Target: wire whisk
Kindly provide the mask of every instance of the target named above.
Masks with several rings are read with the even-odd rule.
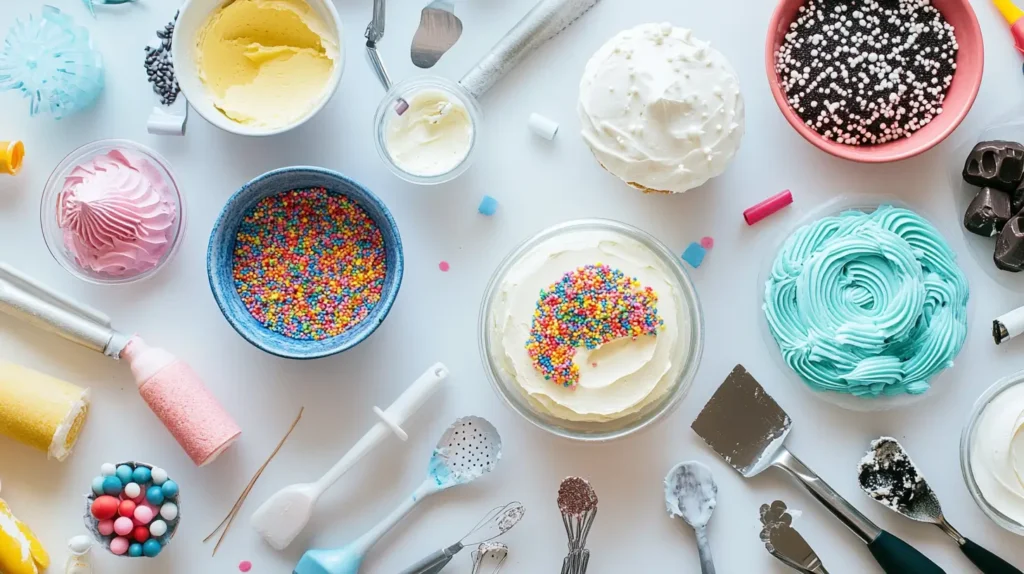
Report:
[[[585,574],[589,562],[590,552],[585,547],[587,538],[597,513],[598,497],[587,480],[577,477],[568,477],[562,481],[559,488],[557,501],[568,538],[569,554],[563,559],[562,574]]]
[[[495,539],[512,529],[523,517],[525,513],[525,507],[520,502],[512,502],[503,506],[492,509],[464,536],[457,542],[428,556],[413,566],[404,570],[401,574],[427,574],[437,572],[451,561],[455,555],[467,546],[480,545]]]

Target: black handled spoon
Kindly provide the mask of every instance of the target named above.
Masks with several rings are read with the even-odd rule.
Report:
[[[985,574],[1023,574],[1019,570],[1002,559],[961,535],[945,518],[937,497],[900,444],[894,438],[882,437],[871,443],[871,448],[861,462],[858,469],[860,487],[871,497],[888,508],[910,519],[936,525],[957,542],[962,552]]]

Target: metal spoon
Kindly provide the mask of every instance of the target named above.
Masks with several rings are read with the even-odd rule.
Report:
[[[875,500],[890,509],[913,520],[933,524],[939,527],[959,545],[962,552],[985,574],[1022,574],[1019,570],[1002,559],[961,535],[945,518],[937,497],[902,447],[894,438],[882,437],[871,443],[871,448],[858,467],[859,483],[862,489]]]
[[[691,461],[678,464],[668,474],[665,479],[665,501],[670,515],[680,517],[694,529],[701,565],[702,574],[715,574],[715,568],[706,529],[707,524],[716,505],[717,486],[709,468],[698,462]]]
[[[451,49],[461,36],[463,29],[462,21],[454,14],[454,4],[448,0],[434,0],[422,9],[420,22],[411,44],[411,60],[417,67],[425,69],[433,67],[446,52]]]

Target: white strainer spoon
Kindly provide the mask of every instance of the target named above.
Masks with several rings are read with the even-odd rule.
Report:
[[[501,440],[497,431],[491,423],[480,417],[470,416],[458,419],[445,431],[434,450],[429,466],[428,475],[424,482],[388,516],[358,539],[344,547],[333,549],[314,549],[306,552],[293,570],[293,574],[357,574],[363,560],[375,543],[403,519],[421,500],[444,490],[470,482],[491,471],[501,457]]]

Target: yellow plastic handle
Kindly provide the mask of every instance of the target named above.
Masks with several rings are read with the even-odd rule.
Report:
[[[1011,26],[1024,15],[1024,11],[1019,8],[1010,0],[993,0],[993,2],[996,7]]]
[[[17,174],[21,169],[25,152],[23,143],[20,141],[0,141],[0,173],[11,175]]]

